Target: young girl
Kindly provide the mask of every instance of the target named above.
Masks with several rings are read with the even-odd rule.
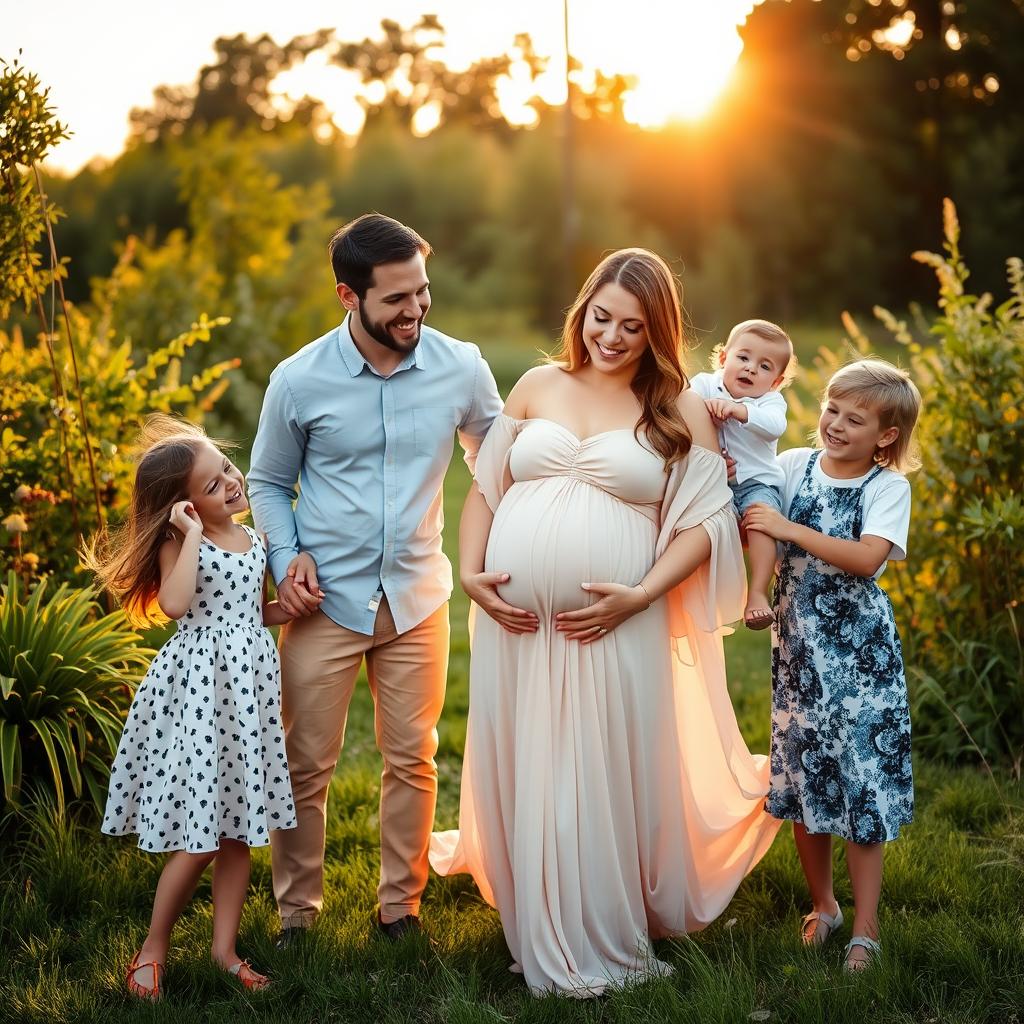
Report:
[[[133,700],[112,770],[102,832],[113,835],[138,834],[141,850],[169,853],[157,887],[148,936],[127,970],[127,986],[134,995],[151,1000],[160,997],[171,930],[206,867],[215,861],[212,959],[248,989],[264,989],[270,982],[237,956],[236,939],[250,872],[250,847],[269,843],[269,830],[296,826],[281,723],[278,653],[266,625],[281,624],[289,618],[276,603],[265,601],[266,550],[254,532],[234,519],[248,509],[242,474],[198,427],[166,416],[153,415],[145,423],[129,515],[118,536],[92,546],[85,559],[137,625],[150,625],[165,616],[179,621],[178,629],[157,654]]]
[[[822,945],[843,922],[832,888],[831,835],[845,838],[855,910],[852,938],[846,948],[845,968],[861,970],[880,952],[877,911],[881,885],[883,848],[913,816],[909,712],[901,648],[890,601],[877,582],[888,558],[904,559],[910,512],[910,488],[903,471],[918,468],[910,440],[920,409],[920,395],[906,373],[886,362],[872,358],[839,369],[827,386],[818,426],[821,449],[799,448],[778,457],[786,477],[782,502],[789,519],[765,505],[754,505],[743,518],[747,529],[767,534],[783,544],[776,582],[776,623],[773,628],[771,785],[766,807],[775,817],[793,820],[796,845],[813,899],[813,910],[802,922],[804,944]]]

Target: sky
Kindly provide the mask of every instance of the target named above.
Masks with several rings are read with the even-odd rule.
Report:
[[[423,13],[437,14],[446,29],[445,59],[452,67],[464,67],[477,57],[506,53],[518,32],[530,33],[538,54],[553,56],[550,76],[543,86],[545,98],[558,101],[563,65],[563,13],[559,0],[519,0],[513,3],[488,4],[483,0],[333,0],[275,0],[183,0],[159,7],[134,0],[55,0],[33,5],[0,0],[0,57],[11,61],[21,49],[21,63],[40,76],[59,118],[75,133],[52,152],[51,165],[72,172],[94,157],[114,157],[121,151],[128,131],[129,109],[148,105],[158,84],[192,84],[201,65],[212,59],[212,40],[221,35],[270,33],[278,42],[321,28],[335,28],[339,38],[351,41],[375,35],[384,16],[410,26]],[[751,0],[569,0],[571,53],[587,67],[638,76],[637,92],[627,103],[627,116],[653,127],[669,118],[701,116],[726,82],[741,47],[736,27],[755,4]],[[295,81],[299,94],[307,87],[339,113],[337,121],[345,129],[351,124],[352,83],[337,72]]]

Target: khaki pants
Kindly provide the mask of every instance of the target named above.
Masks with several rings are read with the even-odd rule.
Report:
[[[366,658],[369,684],[374,701],[376,742],[384,760],[380,804],[381,873],[378,895],[382,915],[390,920],[417,913],[428,873],[427,850],[434,817],[437,787],[436,753],[438,740],[436,728],[444,701],[449,643],[448,607],[446,603],[416,627],[398,635],[386,600],[378,608],[373,637],[341,627],[321,612],[287,623],[281,632],[282,712],[298,827],[271,832],[274,889],[283,926],[308,926],[322,909],[327,794],[343,742],[347,713],[361,661]]]

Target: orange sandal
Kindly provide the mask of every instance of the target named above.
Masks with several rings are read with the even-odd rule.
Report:
[[[254,970],[247,960],[242,960],[225,970],[234,977],[249,991],[260,991],[270,987],[270,979]]]
[[[139,962],[141,950],[135,955],[126,972],[126,984],[129,992],[138,998],[154,1002],[162,998],[162,990],[161,981],[165,969],[164,964],[155,961]],[[153,976],[153,983],[151,987],[145,987],[136,980],[135,973],[142,968],[152,968]]]

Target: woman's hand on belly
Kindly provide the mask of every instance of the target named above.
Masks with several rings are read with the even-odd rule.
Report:
[[[509,580],[509,573],[481,572],[464,577],[461,581],[464,591],[472,600],[503,628],[513,634],[532,633],[538,629],[538,620],[535,613],[512,606],[498,596],[496,588]]]
[[[556,630],[566,634],[566,639],[574,639],[586,644],[600,639],[623,622],[651,605],[645,589],[639,584],[632,587],[607,581],[607,583],[582,583],[582,588],[590,593],[602,595],[597,602],[587,607],[572,612],[561,612],[556,615]]]

